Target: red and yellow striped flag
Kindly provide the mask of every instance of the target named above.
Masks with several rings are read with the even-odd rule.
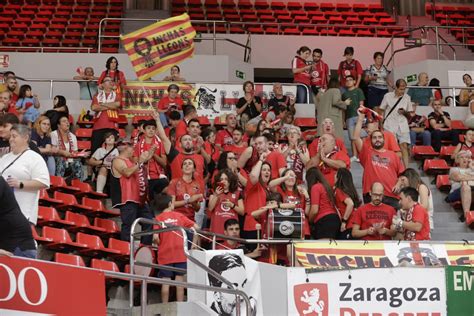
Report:
[[[145,80],[158,73],[165,71],[185,59],[193,56],[194,52],[194,44],[193,40],[196,34],[194,29],[191,24],[189,16],[185,13],[153,24],[128,34],[121,36],[123,44],[127,52],[139,80]]]

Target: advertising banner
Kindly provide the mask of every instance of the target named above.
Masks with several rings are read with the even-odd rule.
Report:
[[[244,291],[251,300],[252,315],[263,315],[260,280],[260,274],[257,262],[245,256],[242,250],[214,250],[212,251],[206,251],[201,257],[201,261],[209,267],[234,284],[236,289]],[[241,315],[246,316],[245,302],[236,302],[236,295],[216,292],[207,291],[205,297],[205,304],[218,315],[236,315],[236,306],[240,304]],[[196,276],[206,274],[204,283],[209,286],[228,288],[228,286],[212,276],[204,272],[205,271],[188,260],[188,281],[196,280]],[[188,296],[188,300],[192,300],[192,296]]]
[[[465,265],[469,266],[474,264],[474,245],[459,243],[398,242],[355,241],[345,242],[340,241],[331,243],[327,242],[321,242],[299,243],[295,244],[295,250],[297,259],[300,264],[305,267],[328,269],[359,268],[387,268],[399,266],[446,266],[450,265],[457,266],[461,266]]]
[[[445,267],[446,275],[447,301],[447,309],[448,315],[465,316],[470,316],[474,315],[474,267]]]
[[[150,115],[152,112],[152,107],[156,107],[160,99],[167,95],[167,89],[170,84],[177,84],[180,89],[179,94],[185,104],[193,104],[197,109],[199,116],[206,116],[211,120],[216,117],[223,116],[230,112],[235,110],[238,99],[244,96],[243,88],[241,84],[226,84],[204,83],[195,84],[163,82],[128,82],[124,88],[122,113],[128,116],[139,115]],[[261,97],[264,109],[265,109],[270,99],[274,96],[272,84],[255,84],[255,95]],[[296,96],[296,86],[288,85],[283,85],[283,90],[285,95]]]
[[[328,271],[307,274],[303,268],[288,268],[288,315],[333,316],[348,316],[371,315],[383,316],[414,315],[439,316],[446,315],[446,296],[444,268],[402,268],[380,269],[366,269],[343,271]]]
[[[0,256],[0,315],[25,315],[29,314],[68,315],[106,315],[105,288],[105,280],[103,272],[69,266],[54,264],[37,260],[30,260],[6,257]]]

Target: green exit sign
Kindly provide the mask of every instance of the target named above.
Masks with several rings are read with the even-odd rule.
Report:
[[[413,74],[406,77],[406,82],[409,83],[416,82],[417,80],[417,74]]]
[[[236,77],[241,79],[245,79],[245,73],[241,71],[237,70],[236,69],[236,74],[235,72]]]

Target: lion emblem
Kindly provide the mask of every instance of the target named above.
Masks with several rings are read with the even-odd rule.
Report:
[[[310,291],[310,295],[309,296],[307,291],[303,291],[303,295],[300,300],[308,304],[308,309],[304,310],[303,309],[303,314],[307,314],[316,313],[318,316],[324,309],[324,301],[319,299],[320,297],[320,293],[319,289],[315,288],[314,288]]]

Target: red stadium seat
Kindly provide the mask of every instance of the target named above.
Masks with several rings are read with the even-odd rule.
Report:
[[[115,217],[120,215],[120,212],[117,210],[107,210],[104,206],[101,200],[92,199],[87,197],[83,197],[82,200],[83,205],[93,210],[93,212],[89,215],[96,217],[100,217],[104,218]]]
[[[335,10],[335,5],[331,3],[320,3],[320,9],[323,11],[331,11]]]
[[[100,199],[106,198],[107,194],[97,192],[93,190],[92,186],[88,183],[82,182],[78,179],[73,179],[71,182],[72,186],[76,187],[81,190],[74,195],[78,198],[83,196],[87,196],[91,198]]]
[[[304,2],[303,6],[306,11],[314,11],[319,9],[319,4],[314,2]]]
[[[39,205],[41,206],[45,206],[49,207],[50,206],[55,207],[55,206],[63,204],[64,203],[60,200],[52,198],[49,195],[47,189],[41,189],[40,192],[39,201]]]
[[[97,235],[101,236],[106,235],[106,231],[104,228],[98,227],[91,225],[88,218],[84,215],[68,211],[67,210],[65,217],[66,220],[72,223],[72,226],[68,227],[67,230],[74,233],[80,232]]]
[[[86,245],[78,242],[73,242],[69,234],[65,229],[54,228],[47,226],[43,226],[43,237],[49,238],[53,240],[53,242],[46,245],[48,249],[59,251],[85,250],[87,247]]]
[[[91,268],[107,271],[120,272],[120,271],[116,263],[111,261],[102,260],[96,259],[92,259],[91,262]]]
[[[76,187],[67,185],[65,179],[59,176],[55,176],[51,175],[50,178],[50,191],[57,191],[71,193],[76,193],[80,191],[80,189]]]
[[[108,245],[109,248],[112,249],[119,251],[120,255],[114,256],[115,260],[125,261],[129,261],[130,257],[130,244],[129,242],[113,238],[109,238]]]
[[[41,237],[36,230],[35,226],[31,226],[32,233],[34,240],[40,244],[49,244],[53,242],[53,238]]]
[[[415,160],[420,160],[431,159],[438,156],[440,154],[434,150],[432,146],[413,146],[412,149],[412,154]]]
[[[451,123],[451,129],[459,130],[463,131],[468,129],[464,124],[462,120],[452,120]]]
[[[287,9],[293,11],[297,10],[301,10],[302,8],[302,6],[300,2],[293,2],[291,1],[287,3]]]
[[[55,191],[54,194],[54,198],[63,201],[63,204],[57,206],[57,209],[65,211],[66,210],[74,210],[74,211],[86,214],[94,212],[94,210],[92,207],[85,205],[79,204],[76,199],[74,195]]]
[[[449,179],[449,175],[443,174],[441,174],[436,177],[436,186],[440,191],[445,192],[449,192],[451,188],[451,183]]]
[[[78,140],[77,144],[78,148],[79,151],[86,150],[90,150],[91,148],[91,141],[84,141]]]
[[[55,253],[55,262],[65,264],[71,265],[75,266],[86,267],[86,266],[82,257],[77,255],[60,253]]]
[[[75,134],[77,138],[82,140],[83,139],[90,139],[92,136],[92,132],[93,130],[89,128],[78,128],[77,130],[76,128]]]
[[[61,219],[56,209],[52,207],[39,206],[38,211],[38,218],[37,225],[40,226],[62,227],[69,227],[75,224],[67,219],[64,219],[66,220]]]
[[[120,251],[112,249],[106,248],[102,242],[102,240],[97,236],[81,233],[77,233],[76,240],[80,243],[85,245],[86,249],[82,248],[79,252],[84,255],[94,257],[98,256],[103,257],[113,256],[116,255],[120,255]]]
[[[295,118],[294,123],[294,125],[298,126],[303,129],[306,128],[314,128],[317,126],[315,118]]]
[[[120,232],[120,228],[116,222],[112,220],[109,219],[97,218],[98,217],[94,218],[94,226],[102,228],[106,231],[105,232],[104,236],[111,237],[119,237]]]
[[[465,222],[468,227],[472,229],[474,229],[474,211],[468,211],[470,212],[466,212],[465,217]]]
[[[449,172],[450,168],[446,161],[445,160],[437,159],[426,159],[423,165],[423,169],[427,174],[432,175],[446,174]]]
[[[440,154],[439,156],[441,159],[450,160],[448,161],[452,160],[451,156],[452,156],[455,150],[456,146],[442,146],[440,150]]]

